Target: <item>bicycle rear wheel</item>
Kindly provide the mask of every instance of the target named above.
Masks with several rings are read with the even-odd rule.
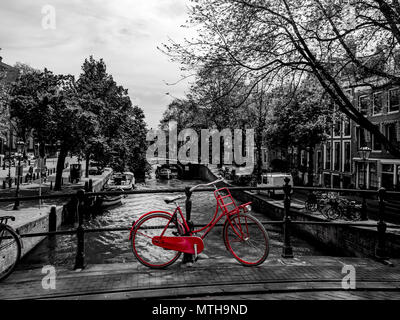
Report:
[[[10,227],[6,225],[2,225],[0,228],[0,281],[3,280],[11,274],[19,260],[21,256],[21,244],[18,236],[14,230]]]
[[[341,210],[338,208],[337,208],[330,206],[323,211],[323,215],[329,220],[337,220],[341,215]]]
[[[153,237],[161,235],[171,218],[171,215],[165,213],[157,212],[144,217],[138,221],[132,235],[132,246],[133,252],[139,262],[148,267],[157,269],[164,268],[174,263],[180,256],[181,252],[165,249],[155,245],[152,242]],[[182,227],[176,222],[171,222],[163,236],[170,237],[180,235],[183,233]]]
[[[268,233],[260,222],[254,217],[248,214],[234,214],[226,220],[223,231],[223,236],[226,247],[234,257],[236,259],[242,264],[246,266],[256,266],[262,264],[268,256],[269,252],[269,240]]]

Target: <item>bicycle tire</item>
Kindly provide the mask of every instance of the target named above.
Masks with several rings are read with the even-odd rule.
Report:
[[[15,230],[11,227],[7,225],[0,225],[0,281],[5,279],[12,273],[15,268],[21,257],[21,249],[22,245],[19,237]],[[9,255],[14,251],[14,257]],[[3,242],[8,239],[11,240],[8,242]]]
[[[308,202],[307,200],[306,205],[306,210],[313,213],[317,211],[318,210],[318,206],[316,202]]]
[[[339,208],[329,207],[325,212],[325,217],[330,220],[336,220],[341,216],[341,212]]]
[[[263,225],[254,217],[249,214],[234,214],[225,221],[223,232],[223,237],[226,248],[233,256],[233,257],[243,265],[248,266],[256,266],[262,264],[267,259],[269,252],[269,236]]]
[[[172,264],[181,256],[181,252],[164,249],[153,244],[151,239],[155,236],[160,236],[171,217],[168,213],[156,212],[142,218],[137,222],[133,231],[131,241],[133,253],[140,263],[150,268],[157,269],[166,268]],[[166,230],[165,236],[176,236],[171,232],[177,232],[182,235],[182,228],[177,221],[173,222],[171,221],[173,227]]]
[[[345,220],[350,221],[360,221],[361,219],[361,211],[355,208],[349,208],[346,212],[345,216]]]

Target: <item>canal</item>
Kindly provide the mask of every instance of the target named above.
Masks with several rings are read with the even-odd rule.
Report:
[[[168,205],[162,200],[172,194],[142,194],[140,195],[131,195],[123,200],[123,205],[104,212],[103,214],[86,219],[84,226],[88,228],[123,227],[130,227],[133,221],[145,213],[154,210],[174,211],[174,204]],[[91,233],[85,235],[85,256],[87,264],[128,263],[138,263],[131,250],[131,245],[128,239],[130,232],[108,232],[106,233]],[[46,239],[27,255],[22,260],[18,268],[23,269],[48,265],[69,267],[74,265],[76,250],[76,235],[70,236],[58,236],[53,239]],[[212,192],[202,192],[193,194],[192,219],[195,224],[204,224],[210,221],[215,211],[215,199]],[[202,254],[204,258],[220,258],[224,257],[231,258],[230,254],[226,251],[222,237],[222,228],[217,227],[205,238],[205,249]],[[137,185],[137,189],[158,189],[181,188],[196,185],[204,182],[196,180],[183,181],[179,180],[160,181],[155,179],[150,179],[145,183]],[[326,254],[318,248],[302,239],[293,236],[292,240],[295,256],[317,256]],[[270,239],[270,254],[268,259],[278,259],[282,251],[282,235],[280,229],[266,225]],[[261,221],[270,220],[263,214],[254,211],[251,213]],[[71,229],[73,225],[65,225],[62,229]],[[181,205],[184,209],[184,201],[181,201]]]

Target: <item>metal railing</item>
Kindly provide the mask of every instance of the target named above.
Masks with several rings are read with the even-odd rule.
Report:
[[[0,198],[0,203],[18,201],[44,200],[64,198],[73,198],[76,204],[78,220],[78,227],[75,229],[57,231],[57,220],[56,208],[52,206],[49,217],[49,232],[30,233],[26,234],[19,234],[23,238],[27,238],[48,236],[51,237],[65,235],[77,235],[77,250],[74,269],[83,269],[85,266],[85,234],[90,233],[113,232],[125,232],[131,230],[132,226],[126,227],[104,228],[89,229],[83,227],[84,217],[83,205],[89,198],[100,196],[151,194],[180,193],[186,193],[186,218],[190,228],[201,227],[192,223],[191,218],[192,201],[191,198],[193,192],[198,192],[215,191],[215,188],[200,188],[190,192],[190,186],[186,188],[124,191],[120,190],[103,192],[88,192],[82,189],[73,194],[58,194],[37,196]],[[379,201],[379,218],[376,225],[378,233],[378,239],[375,254],[375,258],[382,260],[388,259],[385,248],[385,244],[386,234],[388,226],[384,219],[385,215],[385,208],[386,200],[388,195],[394,196],[400,198],[400,192],[388,192],[382,187],[378,192],[369,190],[315,188],[303,187],[293,187],[289,184],[290,180],[286,177],[284,186],[280,187],[229,187],[229,191],[250,191],[255,190],[262,191],[283,190],[284,194],[283,219],[276,221],[261,221],[265,225],[274,225],[282,227],[283,233],[283,240],[282,257],[287,258],[294,258],[293,247],[291,243],[291,237],[293,225],[315,225],[334,226],[373,227],[372,223],[355,222],[311,221],[292,221],[291,195],[293,190],[319,191],[334,192],[342,192],[362,195],[364,202],[367,195],[377,194]],[[184,262],[191,261],[192,259],[191,255],[184,254]],[[391,225],[390,228],[396,229],[400,229],[400,225]]]

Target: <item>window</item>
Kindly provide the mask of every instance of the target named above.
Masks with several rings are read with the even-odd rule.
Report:
[[[357,129],[357,133],[358,147],[360,150],[363,146],[364,147],[367,145],[366,140],[366,131],[362,128],[358,127]]]
[[[340,171],[341,165],[341,149],[340,142],[335,142],[334,145],[335,155],[334,170],[336,171]]]
[[[324,174],[324,186],[328,188],[332,187],[331,186],[331,175],[329,174]]]
[[[397,184],[395,190],[396,191],[400,191],[400,165],[397,166],[396,174],[396,178]]]
[[[341,122],[340,120],[336,120],[334,126],[334,136],[339,137],[341,136]]]
[[[374,93],[373,96],[373,114],[376,115],[382,114],[383,110],[383,96],[382,92],[378,92],[380,93]]]
[[[331,145],[332,144],[328,143],[326,145],[326,152],[325,157],[326,155],[325,162],[325,169],[327,170],[331,170]]]
[[[351,120],[347,118],[343,123],[343,132],[344,136],[348,137],[351,136]]]
[[[344,145],[344,172],[351,172],[351,142],[345,142]]]
[[[322,166],[323,166],[322,153],[319,149],[317,152],[317,166],[316,171],[317,173],[321,172]]]
[[[365,162],[358,162],[357,164],[358,182],[358,187],[361,188],[365,188],[366,177],[367,163]]]
[[[394,165],[392,164],[382,164],[382,187],[383,187],[389,190],[393,190],[394,188]]]
[[[305,150],[301,150],[301,166],[307,166],[307,154]]]
[[[375,151],[380,151],[382,150],[382,146],[381,144],[375,136],[376,135],[372,135],[372,149]]]
[[[400,105],[400,89],[398,88],[396,89],[389,90],[389,112],[394,112],[399,111]]]
[[[368,115],[369,107],[370,103],[370,99],[369,96],[360,96],[359,99],[359,111],[364,115]]]
[[[393,143],[393,142],[397,142],[397,136],[396,127],[396,123],[392,123],[385,125],[385,135],[389,141]]]
[[[369,180],[370,189],[378,189],[378,183],[377,168],[377,164],[375,163],[370,163],[369,166],[369,172],[370,182]]]

